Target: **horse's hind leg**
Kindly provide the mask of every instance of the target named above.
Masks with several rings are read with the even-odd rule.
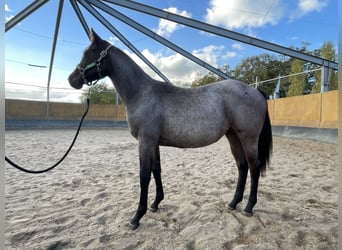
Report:
[[[160,156],[159,145],[158,147],[157,145],[155,154],[156,158],[152,171],[155,180],[156,188],[156,196],[154,201],[151,206],[151,210],[152,212],[156,212],[158,210],[158,206],[160,202],[164,199],[164,195],[161,177],[161,171]]]
[[[231,128],[227,133],[226,135],[229,141],[230,147],[238,168],[238,181],[233,199],[232,200],[229,204],[228,206],[231,210],[235,210],[238,203],[242,201],[246,182],[248,171],[248,164],[246,160],[242,146],[239,139],[236,134]]]
[[[253,208],[257,202],[257,198],[258,186],[260,174],[260,161],[258,160],[256,160],[250,169],[251,182],[249,199],[246,207],[244,210],[245,215],[249,216],[253,215]]]
[[[258,159],[258,144],[259,143],[250,141],[244,144],[245,146],[244,148],[248,164],[250,170],[251,182],[250,189],[250,193],[247,205],[244,210],[244,214],[248,216],[252,216],[253,214],[253,208],[257,202],[257,196],[259,179],[260,175],[261,167],[260,161]]]

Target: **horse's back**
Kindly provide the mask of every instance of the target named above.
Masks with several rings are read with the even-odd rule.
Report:
[[[216,114],[218,112],[223,113],[232,118],[236,116],[245,115],[251,117],[255,114],[257,116],[264,116],[266,105],[265,98],[261,92],[254,88],[238,80],[229,79],[226,80],[189,89],[172,86],[161,88],[163,91],[158,91],[159,103],[163,103],[164,109],[172,113],[183,113],[183,111],[188,111],[186,115],[192,117],[200,117],[210,115],[210,113]]]
[[[263,124],[264,119],[267,109],[267,104],[264,96],[261,92],[254,88],[242,82],[235,80],[225,80],[218,83],[222,88],[222,93],[227,114],[230,118],[232,126],[242,129],[247,126],[253,126],[258,127],[258,125]]]
[[[165,86],[158,86],[156,93],[155,93],[159,108],[161,120],[161,129],[160,144],[163,145],[183,147],[201,147],[215,142],[223,136],[227,132],[230,127],[239,127],[242,129],[248,125],[257,126],[261,118],[257,116],[264,116],[263,105],[265,101],[260,93],[256,90],[241,82],[233,80],[227,80],[191,89],[179,88],[171,85]]]

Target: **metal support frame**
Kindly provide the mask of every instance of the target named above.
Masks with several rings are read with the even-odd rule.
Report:
[[[47,106],[46,115],[49,116],[49,111],[50,93],[50,84],[54,59],[56,47],[58,36],[61,18],[63,9],[64,1],[65,0],[60,0],[59,3],[57,15],[56,19],[55,30],[53,40],[51,55],[50,60],[49,70],[47,84]]]
[[[322,66],[321,83],[321,92],[328,91],[329,69],[338,70],[338,63],[319,57],[311,55],[292,49],[276,44],[235,32],[215,26],[193,19],[162,10],[130,0],[69,0],[86,33],[89,38],[90,30],[84,17],[77,4],[79,1],[93,15],[116,36],[129,48],[135,53],[162,78],[166,81],[168,81],[166,77],[151,63],[118,31],[100,14],[90,5],[92,5],[98,8],[146,35],[181,54],[192,61],[218,75],[225,79],[229,78],[227,75],[171,42],[119,12],[103,2],[109,3],[174,22],[190,27],[207,32],[238,41],[254,46],[320,65]],[[6,32],[49,1],[47,0],[36,0],[11,19],[5,23],[5,30]],[[51,54],[48,79],[48,86],[47,101],[49,106],[49,90],[52,70],[57,40],[64,0],[60,0],[59,5]],[[47,105],[47,116],[49,109]]]
[[[132,19],[124,15],[118,11],[101,2],[97,0],[86,0],[93,5],[112,16],[116,18],[137,30],[157,41],[177,52],[194,62],[203,67],[209,70],[223,78],[227,79],[230,77],[225,74],[219,70],[200,59],[196,57],[190,53],[164,38],[142,25],[138,23]],[[80,0],[83,1],[85,0]]]
[[[278,53],[282,54],[320,65],[328,67],[338,71],[338,63],[319,57],[311,55],[289,48],[276,44],[259,39],[246,35],[228,30],[220,27],[215,26],[193,19],[176,14],[172,13],[133,1],[127,0],[103,0],[106,2],[112,3],[117,5],[141,12],[171,21],[214,34],[231,39]]]
[[[85,32],[87,35],[90,40],[90,31],[89,27],[86,22],[84,17],[76,2],[76,0],[70,0],[70,2],[78,18],[81,23],[82,27],[84,28]]]
[[[279,74],[278,78],[275,90],[274,89],[273,99],[276,99],[280,97],[280,87],[281,81],[281,77]]]
[[[329,68],[325,66],[324,65],[321,69],[321,93],[325,92],[329,90]]]
[[[5,32],[6,32],[28,16],[39,8],[43,5],[49,1],[47,0],[36,0],[11,19],[5,23]]]
[[[168,78],[159,71],[142,53],[131,43],[112,25],[97,11],[89,4],[85,1],[83,0],[79,0],[80,4],[85,8],[101,23],[108,29],[119,39],[130,49],[144,62],[155,72],[165,81],[170,82]]]

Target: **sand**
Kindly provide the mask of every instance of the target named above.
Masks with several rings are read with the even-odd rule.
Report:
[[[337,249],[338,232],[337,209],[338,192],[337,145],[313,141],[274,137],[274,151],[271,164],[266,176],[260,179],[258,202],[255,207],[253,217],[247,217],[242,214],[242,210],[246,204],[248,192],[236,211],[228,211],[227,206],[234,194],[237,178],[237,169],[225,138],[210,146],[197,149],[182,149],[161,147],[162,174],[165,196],[158,212],[154,213],[148,211],[141,221],[140,227],[134,231],[129,229],[128,222],[134,214],[138,204],[139,190],[137,143],[127,130],[83,130],[74,148],[63,164],[47,174],[33,175],[20,172],[6,164],[6,243],[6,249],[263,249]],[[71,130],[29,130],[25,131],[6,131],[6,154],[19,163],[35,169],[45,167],[58,160],[70,143],[75,131]],[[155,195],[155,183],[151,180],[149,199],[150,205]],[[245,191],[249,191],[249,183]]]

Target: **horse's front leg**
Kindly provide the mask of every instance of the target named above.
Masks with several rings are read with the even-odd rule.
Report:
[[[139,222],[142,217],[143,217],[147,210],[148,188],[151,176],[152,167],[154,162],[155,156],[155,151],[153,146],[149,146],[139,142],[139,149],[140,171],[140,198],[138,208],[136,213],[132,219],[131,218],[130,225],[131,229],[135,229],[139,226]]]
[[[156,187],[156,196],[151,206],[151,210],[152,212],[156,212],[158,210],[158,206],[160,202],[164,199],[164,195],[161,177],[161,172],[160,155],[159,146],[157,146],[155,151],[155,155],[156,159],[154,163],[153,168],[152,170],[155,181]]]

